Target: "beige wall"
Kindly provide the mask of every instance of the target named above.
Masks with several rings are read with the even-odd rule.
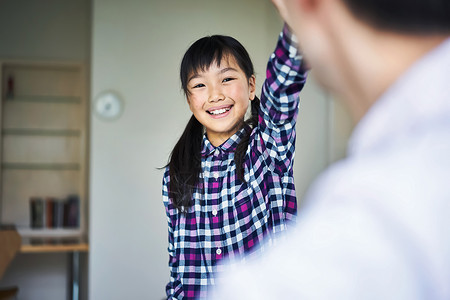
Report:
[[[90,56],[90,0],[1,0],[0,5],[0,55],[4,58],[25,59],[74,60],[87,62]]]
[[[199,0],[184,1],[180,0],[150,1],[93,0],[92,98],[105,90],[113,89],[121,94],[125,102],[125,111],[121,118],[113,122],[104,122],[92,116],[91,149],[91,208],[90,299],[163,299],[164,287],[168,279],[167,226],[161,195],[162,171],[157,169],[165,164],[171,150],[182,131],[190,115],[179,86],[178,71],[181,58],[190,43],[207,34],[225,34],[234,36],[246,46],[255,64],[258,86],[261,86],[268,57],[274,47],[281,23],[269,0],[239,0],[221,1]],[[334,155],[330,137],[334,121],[330,116],[334,110],[326,96],[311,80],[303,93],[298,128],[297,157],[295,165],[295,172],[298,194],[301,198],[311,180],[326,166]]]

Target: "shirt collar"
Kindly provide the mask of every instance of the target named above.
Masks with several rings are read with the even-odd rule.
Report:
[[[220,149],[223,152],[234,152],[246,131],[246,130],[250,130],[250,126],[246,124],[244,127],[239,130],[228,139],[224,143],[217,147],[214,147],[208,139],[206,133],[204,134],[203,138],[201,154],[203,156],[208,156],[212,154],[216,149]]]
[[[371,151],[376,151],[379,147],[384,148],[391,142],[413,130],[423,127],[437,119],[450,118],[450,101],[448,101],[448,80],[450,76],[449,69],[444,67],[450,63],[450,38],[418,60],[376,101],[354,129],[349,142],[348,154],[352,156]]]

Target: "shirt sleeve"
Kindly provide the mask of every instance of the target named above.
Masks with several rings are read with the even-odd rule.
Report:
[[[175,299],[182,298],[183,294],[183,289],[181,279],[178,270],[179,261],[176,255],[176,251],[174,244],[174,233],[173,220],[174,216],[177,212],[177,209],[173,205],[168,195],[168,186],[170,181],[168,168],[167,168],[163,177],[162,190],[163,201],[165,208],[167,217],[168,225],[168,244],[169,260],[170,280],[166,287],[166,291],[167,299]]]
[[[263,85],[261,96],[261,102],[259,120],[259,127],[261,134],[262,144],[268,154],[270,168],[282,174],[286,173],[292,166],[295,149],[295,125],[298,112],[299,98],[299,94],[305,84],[307,71],[301,55],[298,50],[297,43],[295,38],[290,31],[286,24],[279,36],[276,48],[269,60],[266,72],[266,79]]]

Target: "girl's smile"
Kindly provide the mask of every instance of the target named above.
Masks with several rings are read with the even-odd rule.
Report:
[[[227,116],[230,110],[232,109],[233,105],[227,105],[223,106],[223,105],[221,106],[212,108],[206,111],[209,113],[210,113],[213,118],[221,118]]]
[[[232,56],[227,56],[218,64],[214,62],[208,69],[200,70],[189,77],[188,84],[188,94],[187,99],[190,109],[196,118],[206,129],[207,136],[210,142],[215,146],[219,146],[241,128],[250,100],[254,100],[255,94],[255,76],[247,78],[245,74]]]

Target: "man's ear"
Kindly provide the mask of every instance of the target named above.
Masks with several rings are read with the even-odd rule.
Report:
[[[249,79],[249,98],[250,100],[254,100],[256,93],[256,78],[253,74]]]

